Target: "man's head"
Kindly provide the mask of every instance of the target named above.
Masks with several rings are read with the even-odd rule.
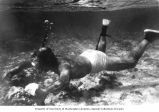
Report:
[[[39,69],[43,71],[47,71],[51,69],[55,70],[56,68],[57,70],[58,65],[58,61],[56,57],[52,51],[51,48],[46,47],[43,47],[39,48],[39,49],[37,53],[38,65],[37,63],[38,69]]]

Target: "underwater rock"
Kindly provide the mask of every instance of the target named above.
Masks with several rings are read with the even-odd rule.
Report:
[[[12,78],[8,81],[10,85],[18,86],[22,86],[23,87],[28,84],[35,81],[36,80],[36,76],[34,72],[36,71],[32,72],[33,69],[28,69],[24,71],[19,72],[21,73],[16,74],[12,77],[10,77]]]
[[[52,71],[48,71],[47,74],[48,78],[51,78],[54,82],[58,80],[59,79],[59,75],[56,73]]]
[[[43,86],[47,88],[48,87],[52,85],[57,81],[59,80],[59,75],[52,71],[48,71],[45,75],[42,83],[43,83]]]
[[[5,99],[6,97],[6,99],[10,99],[16,94],[19,92],[19,93],[23,93],[24,91],[25,90],[21,87],[17,87],[13,86],[14,87],[11,87],[6,95]]]
[[[134,79],[137,77],[134,75],[133,74],[131,78]]]
[[[69,98],[68,93],[65,91],[61,91],[61,92],[56,95],[55,95],[51,93],[48,95],[44,102],[46,106],[47,105],[51,105],[49,104],[54,105],[57,103],[61,100],[65,100],[65,99]]]
[[[35,81],[36,76],[36,72],[34,67],[32,65],[30,61],[25,61],[21,63],[17,66],[9,70],[3,74],[2,79],[2,80],[7,82],[8,83],[13,86],[21,86],[23,87],[29,83]]]
[[[31,83],[27,85],[24,90],[26,90],[24,91],[33,96],[37,95],[36,94],[36,91],[39,87],[40,86],[36,83]]]
[[[53,79],[46,79],[44,82],[44,86],[47,87],[51,86],[53,83],[54,82]]]
[[[5,100],[7,104],[22,105],[33,105],[34,103],[33,98],[29,93],[25,92],[24,88],[20,87],[18,87],[12,86],[7,93],[4,99],[5,99]]]

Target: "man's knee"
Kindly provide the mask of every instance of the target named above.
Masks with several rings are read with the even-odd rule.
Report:
[[[136,58],[132,57],[128,57],[128,64],[129,62],[128,67],[130,68],[134,68],[136,65],[138,61]]]

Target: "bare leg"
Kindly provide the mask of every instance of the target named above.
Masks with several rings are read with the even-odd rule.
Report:
[[[142,55],[149,44],[150,43],[156,40],[158,36],[158,40],[159,38],[159,31],[153,30],[144,30],[145,36],[145,38],[140,42],[138,46],[133,49],[127,56],[123,57],[108,57],[107,59],[107,63],[106,70],[114,71],[118,71],[131,68],[135,67],[138,61]]]
[[[44,23],[44,37],[43,38],[41,47],[46,47],[47,43],[48,45],[49,34],[51,33],[53,25],[53,22],[48,21],[50,20],[45,20]]]
[[[96,50],[98,50],[105,53],[106,47],[106,42],[107,30],[109,23],[110,25],[110,20],[104,19],[103,18],[102,29],[101,34],[100,35],[96,46]]]

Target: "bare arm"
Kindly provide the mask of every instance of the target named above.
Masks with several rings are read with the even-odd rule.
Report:
[[[68,63],[62,62],[64,63],[60,64],[59,68],[60,76],[59,80],[54,83],[54,84],[49,87],[45,89],[44,89],[40,87],[38,87],[38,89],[36,91],[35,99],[38,101],[36,101],[39,105],[44,104],[44,101],[47,96],[49,93],[53,93],[55,95],[59,93],[61,91],[66,87],[68,86],[70,79],[70,64]]]
[[[66,69],[62,70],[62,72],[60,74],[60,79],[56,82],[55,83],[55,84],[46,89],[48,90],[45,91],[50,92],[56,94],[58,93],[66,87],[67,87],[68,83],[69,84],[70,79],[69,75],[70,77],[70,70]]]

